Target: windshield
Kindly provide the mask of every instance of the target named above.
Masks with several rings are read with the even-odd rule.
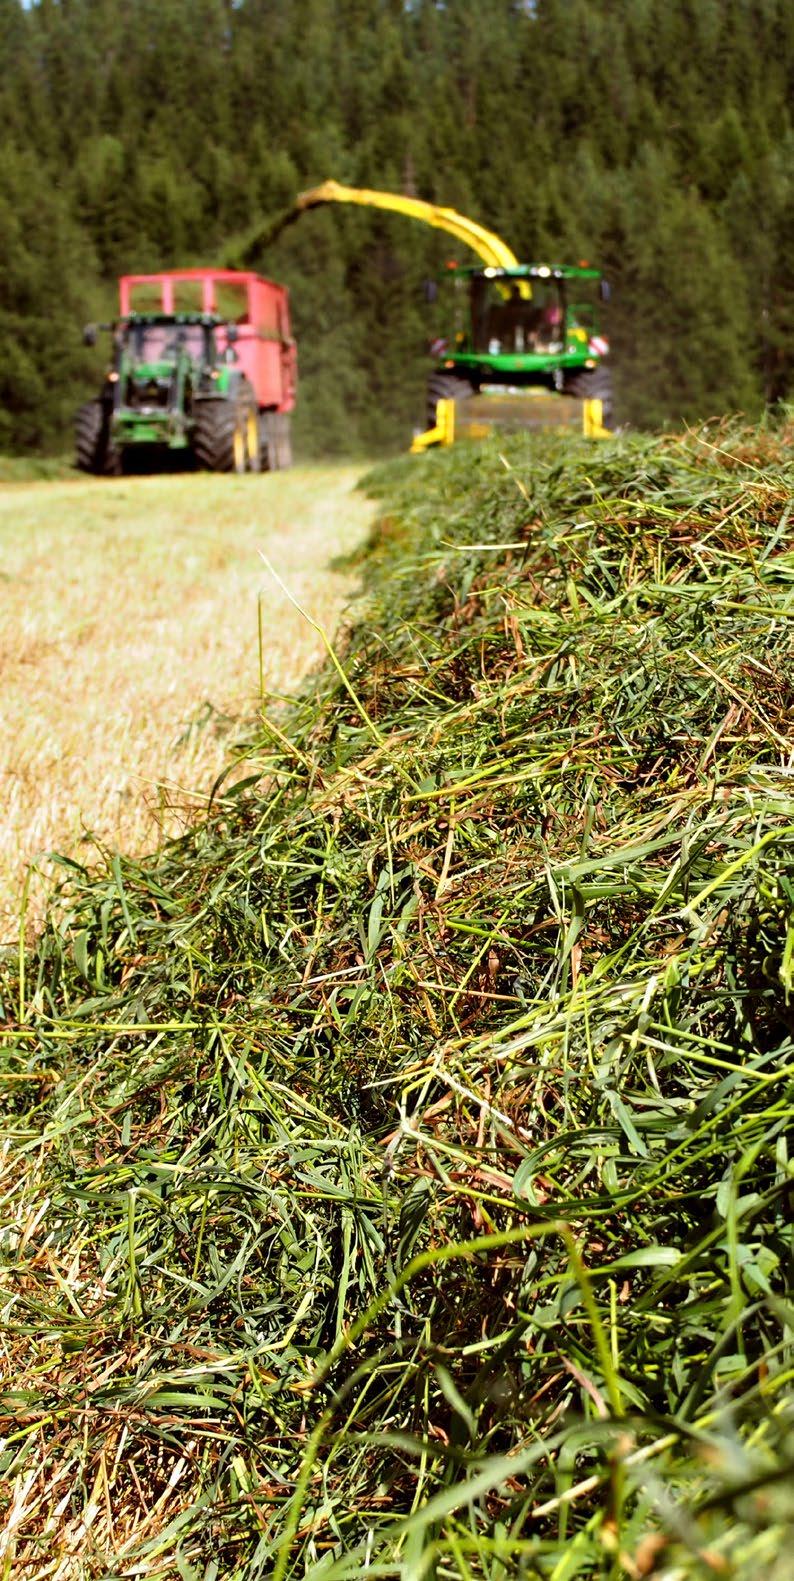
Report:
[[[130,323],[126,328],[125,344],[136,361],[148,363],[173,360],[181,347],[196,361],[202,361],[210,355],[210,330],[203,324],[175,324],[171,322]]]
[[[549,352],[560,349],[563,339],[565,316],[565,305],[560,284],[556,280],[524,282],[497,281],[476,275],[472,281],[471,297],[473,345],[476,352],[492,355]]]

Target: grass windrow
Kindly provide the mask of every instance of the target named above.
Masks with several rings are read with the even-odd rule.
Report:
[[[794,1063],[794,788],[792,782],[791,430],[720,426],[686,436],[581,444],[520,440],[389,466],[369,478],[390,524],[366,561],[353,626],[293,708],[252,725],[241,789],[218,788],[211,814],[145,862],[116,856],[102,875],[65,881],[54,920],[5,975],[3,1317],[7,1565],[19,1575],[241,1577],[647,1577],[784,1581],[794,1540],[790,1144]]]

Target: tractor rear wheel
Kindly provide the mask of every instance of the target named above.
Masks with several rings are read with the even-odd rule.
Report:
[[[602,416],[603,426],[610,429],[613,427],[614,415],[611,371],[607,366],[600,364],[593,369],[578,369],[565,376],[564,393],[585,400],[597,399],[602,401]]]
[[[429,375],[427,386],[427,428],[436,427],[438,402],[442,399],[449,399],[460,401],[468,399],[476,392],[469,381],[457,375],[436,370]]]
[[[252,386],[244,379],[235,395],[227,398],[200,399],[195,403],[193,445],[196,460],[201,467],[208,471],[241,473],[258,470],[258,437],[257,410]]]
[[[261,460],[262,470],[273,471],[288,468],[292,465],[292,450],[289,414],[268,411],[261,414]]]
[[[76,464],[80,470],[98,476],[117,476],[121,471],[121,456],[109,440],[107,411],[102,400],[98,398],[84,404],[78,411],[75,418]]]

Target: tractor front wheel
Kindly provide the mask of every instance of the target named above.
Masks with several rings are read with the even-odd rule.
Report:
[[[253,390],[247,381],[243,381],[235,396],[228,398],[214,398],[199,400],[195,403],[193,446],[197,462],[205,471],[242,473],[258,470],[259,453],[257,411]]]
[[[108,429],[108,415],[102,399],[96,399],[84,404],[77,412],[75,421],[76,465],[82,471],[98,476],[117,476],[121,471],[121,456],[110,440]]]

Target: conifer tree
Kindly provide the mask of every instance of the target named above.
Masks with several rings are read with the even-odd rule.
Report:
[[[617,287],[610,318],[621,419],[636,423],[668,422],[794,396],[794,216],[792,212],[794,9],[784,0],[480,0],[123,0],[0,0],[0,232],[5,254],[0,290],[0,358],[5,382],[0,444],[68,443],[67,414],[87,393],[79,325],[88,303],[110,308],[119,271],[216,261],[233,241],[289,205],[296,192],[325,178],[403,190],[456,206],[499,231],[526,258],[602,262]],[[291,286],[303,374],[299,425],[305,448],[400,446],[422,412],[423,345],[440,328],[441,306],[427,307],[421,284],[459,250],[447,238],[384,215],[336,210],[311,216],[257,264]]]

